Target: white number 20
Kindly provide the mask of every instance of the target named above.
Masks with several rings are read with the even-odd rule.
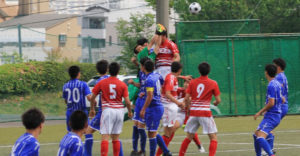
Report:
[[[204,84],[203,85],[202,83],[197,86],[197,91],[198,95],[197,98],[201,98],[200,97],[203,92],[205,87]]]
[[[68,96],[67,101],[68,103],[72,103],[71,98],[71,93],[72,93],[73,99],[72,98],[73,102],[78,103],[80,100],[79,89],[78,88],[74,88],[73,91],[72,91],[68,88],[65,90],[68,92]]]
[[[117,94],[115,89],[116,87],[116,85],[115,84],[111,84],[109,85],[110,91],[110,93],[113,95],[110,95],[110,99],[116,99],[116,94]]]

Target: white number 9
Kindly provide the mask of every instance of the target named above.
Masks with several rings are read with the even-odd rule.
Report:
[[[197,98],[201,98],[200,97],[203,92],[205,87],[204,84],[203,85],[202,83],[197,86],[197,91],[198,95]]]

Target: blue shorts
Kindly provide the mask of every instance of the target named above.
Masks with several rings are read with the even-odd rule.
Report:
[[[66,113],[66,119],[67,131],[70,132],[71,131],[71,127],[69,126],[69,122],[71,115],[75,110],[67,110]],[[81,110],[85,112],[88,117],[88,111],[86,110]]]
[[[164,107],[162,106],[156,106],[154,107],[150,107],[146,109],[145,116],[146,128],[148,131],[155,132],[157,131],[164,112]]]
[[[281,115],[281,119],[285,117],[288,112],[288,104],[282,104],[281,107],[282,112]]]
[[[140,115],[140,111],[141,111],[143,107],[145,102],[145,98],[138,98],[136,101],[136,103],[135,107],[133,120],[136,121],[141,122],[139,123],[145,124],[145,119],[141,118]]]
[[[95,130],[100,131],[100,123],[102,112],[102,110],[99,110],[96,115],[91,121],[89,124],[90,127]]]
[[[265,116],[259,125],[257,129],[258,130],[262,131],[263,132],[268,135],[269,135],[270,132],[276,128],[279,124],[281,120],[281,114],[275,114],[271,116]]]

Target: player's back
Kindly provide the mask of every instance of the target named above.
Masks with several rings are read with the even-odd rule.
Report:
[[[266,114],[265,114],[266,116],[276,114],[280,114],[281,112],[281,106],[282,102],[281,95],[281,86],[279,82],[275,79],[274,79],[270,81],[267,88],[266,103],[267,105],[268,103],[270,98],[273,98],[274,100],[274,106],[268,110]]]
[[[100,82],[100,81],[110,77],[109,75],[105,75],[101,76],[97,81],[96,84]],[[101,92],[99,95],[99,105],[98,103],[99,107],[99,111],[103,110],[102,109],[101,95]]]
[[[176,44],[171,41],[167,39],[160,45],[158,56],[157,54],[156,59],[156,66],[171,66],[172,62],[173,62],[173,58],[175,53],[179,53],[179,51]]]
[[[75,111],[76,110],[85,110],[86,108],[86,99],[85,97],[91,93],[88,86],[86,82],[81,81],[77,79],[72,79],[65,84],[63,88],[63,98],[66,100],[67,104],[67,109]]]
[[[147,91],[149,89],[153,91],[153,97],[150,105],[149,106],[149,107],[158,106],[159,104],[159,106],[163,105],[161,103],[161,89],[164,82],[163,78],[162,77],[162,76],[157,73],[150,73],[147,77],[145,85]]]
[[[219,87],[218,86],[217,82],[209,78],[207,77],[209,76],[200,76],[200,77],[191,81],[188,88],[186,92],[191,95],[191,102],[190,115],[192,116],[207,117],[211,117],[212,115],[211,111],[210,110],[210,103],[213,95],[216,96],[220,95]]]
[[[283,97],[284,95],[285,99],[285,104],[289,103],[288,102],[288,83],[286,75],[285,76],[284,72],[280,72],[282,73],[277,74],[275,78],[280,84],[281,86],[281,93]]]
[[[144,72],[140,71],[139,72],[139,79],[140,85],[139,94],[144,93],[146,92],[145,88],[145,84],[147,76]],[[143,97],[145,97],[144,95]]]
[[[34,156],[38,156],[39,154],[39,150],[40,146],[38,142],[34,137],[34,136],[28,133],[26,133],[21,136],[21,138],[20,136],[14,145],[11,152],[11,156],[28,156],[26,155]]]
[[[83,144],[79,136],[72,132],[69,132],[69,133],[65,135],[63,139],[61,141],[59,146],[60,146],[58,151],[57,156],[82,156],[83,154]]]

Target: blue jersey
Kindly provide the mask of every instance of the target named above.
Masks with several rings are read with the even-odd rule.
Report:
[[[83,144],[80,137],[74,133],[73,132],[69,132],[69,133],[65,135],[63,139],[61,141],[59,146],[60,146],[58,151],[57,156],[83,156],[84,152],[83,148]]]
[[[97,81],[96,84],[100,82],[101,80],[111,77],[108,75],[103,75],[105,76],[101,76]],[[99,94],[99,105],[98,103],[99,107],[99,111],[102,111],[101,98],[101,91]]]
[[[281,113],[281,106],[282,102],[281,95],[281,90],[280,83],[276,80],[274,79],[270,81],[267,88],[266,100],[266,104],[268,104],[269,100],[270,98],[271,100],[271,98],[275,100],[274,106],[268,110],[266,114],[264,115],[267,116],[274,114],[274,113],[279,114]]]
[[[144,72],[140,71],[139,72],[139,77],[140,87],[138,95],[140,95],[142,93],[146,93],[145,84],[147,76]],[[145,97],[144,95],[143,97]]]
[[[275,78],[280,84],[281,86],[281,93],[283,97],[284,97],[286,101],[285,104],[288,104],[288,82],[286,77],[284,73],[285,72],[280,72],[282,73],[277,74]]]
[[[161,106],[161,86],[162,86],[164,82],[163,78],[160,74],[156,73],[150,73],[149,75],[148,73],[145,84],[146,91],[153,91],[153,98],[149,106],[150,107],[157,106]],[[147,92],[146,95],[147,97]]]
[[[11,156],[38,156],[39,154],[39,150],[40,146],[38,142],[34,136],[29,133],[25,133],[20,137],[18,139],[14,145],[11,152]]]
[[[75,111],[78,110],[86,110],[86,96],[90,94],[91,94],[91,92],[86,82],[81,81],[77,79],[73,79],[69,81],[63,86],[63,98],[66,100],[67,104],[67,110]]]

